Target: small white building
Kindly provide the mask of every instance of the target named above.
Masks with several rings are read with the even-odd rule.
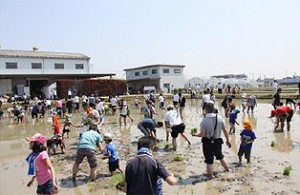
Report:
[[[175,89],[180,89],[184,88],[184,77],[183,72],[185,65],[178,65],[158,64],[149,65],[132,68],[124,69],[126,73],[126,78],[128,85],[128,89],[129,93],[142,93],[145,87],[155,87],[156,90],[159,91],[169,92]]]
[[[36,47],[32,51],[16,50],[6,50],[0,49],[0,95],[9,94],[15,94],[22,95],[27,92],[27,95],[39,95],[44,87],[53,83],[58,79],[83,79],[95,77],[112,76],[116,74],[102,74],[90,73],[89,63],[90,57],[83,54],[77,53],[55,52],[38,51]]]

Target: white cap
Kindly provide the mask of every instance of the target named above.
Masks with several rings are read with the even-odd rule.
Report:
[[[104,135],[104,139],[107,138],[113,139],[112,138],[112,134],[110,133],[105,133]]]

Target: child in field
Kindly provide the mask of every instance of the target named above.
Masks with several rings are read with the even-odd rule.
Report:
[[[76,126],[71,122],[71,118],[69,114],[66,114],[66,118],[64,122],[62,137],[64,137],[64,134],[67,133],[67,138],[69,138],[70,128],[71,126],[79,128],[80,127],[82,126]]]
[[[60,128],[58,119],[57,114],[56,112],[53,112],[52,119],[53,124],[52,124],[54,132],[54,135],[58,135],[62,132],[60,132]]]
[[[240,114],[240,110],[237,108],[235,109],[230,113],[229,118],[230,129],[229,134],[235,133],[235,124],[239,125],[238,121],[237,123],[237,117],[239,112]]]
[[[39,133],[25,139],[30,142],[30,149],[32,149],[32,153],[30,154],[34,154],[36,155],[35,159],[31,158],[27,158],[30,162],[30,169],[28,173],[30,172],[31,175],[34,175],[27,185],[29,187],[32,185],[36,177],[38,184],[36,193],[39,194],[52,194],[56,193],[58,188],[56,184],[55,175],[55,171],[51,163],[50,159],[46,150],[47,149],[45,145],[46,141],[46,137]]]
[[[123,172],[124,171],[120,168],[119,163],[119,159],[117,151],[115,145],[112,141],[112,135],[108,133],[107,132],[104,136],[104,140],[106,144],[104,152],[104,157],[103,155],[102,159],[109,159],[109,170],[112,176],[115,172],[117,168],[122,174]]]
[[[242,160],[242,156],[245,155],[246,160],[247,158],[247,163],[250,163],[250,159],[251,153],[252,144],[256,138],[255,134],[252,130],[253,128],[252,124],[249,120],[245,120],[243,124],[244,128],[244,129],[240,134],[241,138],[241,142],[240,147],[238,153],[239,160],[239,164],[241,164]]]

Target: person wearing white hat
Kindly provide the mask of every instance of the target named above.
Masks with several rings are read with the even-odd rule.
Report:
[[[119,164],[119,159],[115,144],[112,141],[112,135],[109,133],[105,133],[104,136],[104,141],[106,144],[104,151],[104,155],[103,155],[102,159],[109,159],[109,170],[112,176],[114,174],[117,169],[122,173],[124,172],[121,168]]]

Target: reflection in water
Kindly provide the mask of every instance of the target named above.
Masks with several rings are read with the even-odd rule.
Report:
[[[238,122],[242,125],[238,126],[236,134],[229,137],[233,147],[229,149],[224,146],[224,150],[228,164],[236,161],[240,140],[239,132],[243,129],[242,124],[244,120],[249,119],[253,124],[258,138],[253,147],[253,160],[251,164],[244,167],[240,167],[229,173],[223,173],[215,179],[208,181],[204,181],[205,165],[200,140],[192,137],[192,146],[189,150],[185,141],[179,138],[178,145],[179,149],[175,152],[168,152],[163,149],[156,151],[155,156],[160,158],[174,174],[180,175],[184,180],[182,185],[169,187],[165,184],[166,194],[172,194],[172,189],[178,194],[184,194],[186,189],[195,189],[199,188],[203,194],[254,194],[260,190],[262,185],[269,185],[273,188],[273,184],[266,180],[263,170],[268,170],[272,165],[274,155],[279,162],[286,156],[282,153],[288,153],[297,157],[288,159],[284,158],[290,164],[294,167],[298,163],[300,144],[298,126],[300,117],[298,112],[293,119],[291,132],[275,133],[272,131],[273,125],[268,117],[272,108],[270,104],[259,103],[253,114],[241,113],[238,118]],[[26,122],[23,124],[10,123],[14,121],[8,117],[0,121],[0,135],[1,143],[0,147],[6,149],[0,156],[1,160],[11,156],[20,156],[29,152],[28,145],[24,138],[32,135],[37,132],[41,132],[49,137],[53,134],[51,123],[46,119],[35,122],[27,115]],[[127,158],[136,152],[136,144],[127,144],[127,138],[130,143],[135,143],[142,134],[137,128],[137,123],[142,120],[143,116],[139,114],[139,110],[132,109],[132,115],[134,119],[134,123],[128,123],[126,127],[118,125],[118,116],[105,116],[105,123],[101,128],[101,132],[110,132],[115,136],[114,138],[120,151],[120,158],[124,166]],[[188,100],[184,112],[184,120],[186,124],[186,128],[185,132],[190,136],[190,129],[195,127],[199,130],[199,125],[202,118],[200,115],[202,113],[201,104],[201,100],[193,100],[193,103]],[[185,161],[176,164],[172,162],[173,154],[178,154],[185,157]],[[76,145],[74,139],[68,139],[66,142],[69,150],[76,150]],[[85,194],[88,189],[77,186],[71,193]],[[157,132],[159,139],[165,140],[165,128],[158,128]],[[82,113],[73,115],[71,120],[77,125],[81,118]],[[293,182],[297,182],[296,178],[299,172],[296,166],[295,170],[289,179]],[[164,121],[165,111],[159,111],[159,115],[155,116],[158,121]],[[71,138],[77,138],[79,130],[75,128],[71,130],[72,136]],[[218,101],[217,104],[220,115],[224,117],[224,111]],[[253,173],[256,169],[258,165],[262,167],[256,174],[262,177],[253,177]],[[264,163],[258,162],[257,157],[264,159]],[[165,142],[162,140],[160,148],[164,148]],[[271,148],[270,143],[274,140],[275,146]],[[215,167],[217,171],[219,163],[217,161]],[[228,126],[228,120],[224,118],[227,124]],[[7,142],[3,140],[14,140]],[[283,187],[282,184],[277,186]],[[196,178],[189,177],[196,176]]]
[[[273,149],[273,150],[281,152],[289,152],[293,150],[293,141],[292,143],[290,132],[285,132],[287,133],[281,132],[275,132],[274,135],[275,141],[275,146],[271,148]]]
[[[241,185],[240,184],[241,190],[241,194],[255,194],[253,190],[254,190],[254,187],[252,181],[251,168],[248,164],[245,168],[240,168],[239,171],[239,175],[241,179],[242,177],[243,181]]]
[[[239,136],[240,138],[239,134],[235,135],[237,134],[232,134],[234,135],[230,135],[229,140],[231,144],[231,149],[235,155],[236,154],[238,153],[238,148],[240,141]],[[238,138],[236,141],[236,135]]]

